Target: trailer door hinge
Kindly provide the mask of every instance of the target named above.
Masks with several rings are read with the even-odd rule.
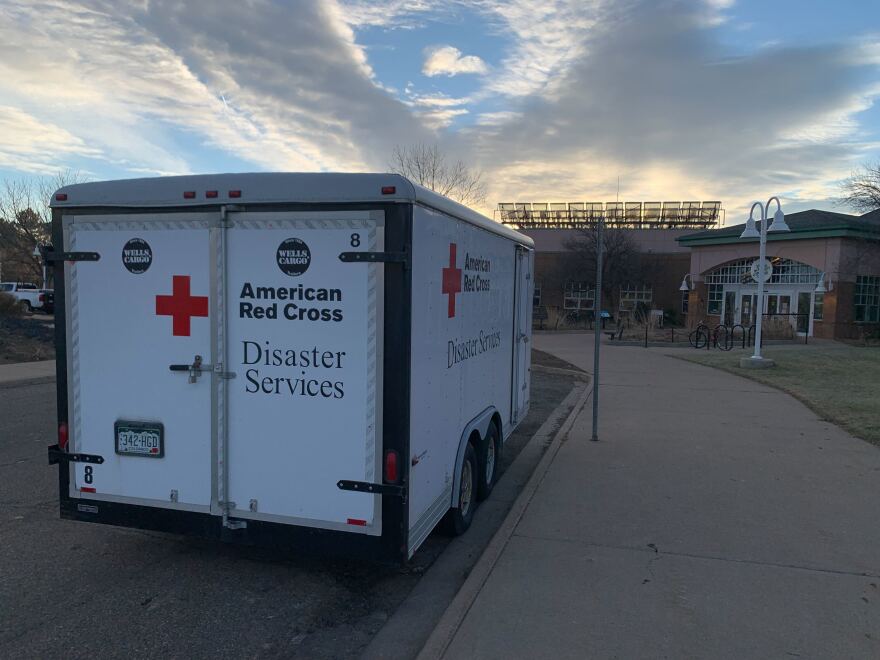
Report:
[[[101,455],[96,455],[80,453],[70,453],[61,449],[57,444],[48,447],[48,461],[50,465],[57,464],[61,462],[75,462],[95,464],[103,464],[105,459]]]
[[[54,250],[42,250],[41,254],[44,261],[49,263],[56,262],[98,261],[100,258],[100,254],[96,252],[86,252],[82,251],[68,252],[54,252]]]
[[[348,263],[368,262],[401,263],[405,265],[409,265],[409,256],[407,252],[378,252],[353,251],[349,252],[342,252],[339,256],[340,261]]]
[[[340,490],[344,490],[362,492],[400,497],[406,498],[406,487],[402,485],[388,484],[380,484],[368,482],[344,480],[337,481],[337,486]]]

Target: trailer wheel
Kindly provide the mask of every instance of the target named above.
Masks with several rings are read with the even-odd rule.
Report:
[[[500,465],[502,444],[496,423],[492,422],[489,426],[485,439],[479,443],[479,464],[478,497],[481,501],[486,499],[492,491],[497,480]]]
[[[451,508],[444,519],[444,526],[448,534],[455,536],[463,534],[470,526],[476,505],[476,498],[478,486],[478,462],[472,445],[470,443],[466,446],[462,461],[460,487],[457,495],[456,508]]]

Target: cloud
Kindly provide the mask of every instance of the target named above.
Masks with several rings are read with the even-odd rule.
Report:
[[[349,25],[359,27],[378,27],[394,29],[412,29],[423,26],[423,20],[429,15],[435,14],[442,5],[438,8],[438,3],[427,0],[391,0],[381,3],[377,3],[373,0],[346,0],[343,5],[344,9],[342,17]]]
[[[730,0],[455,0],[445,3],[422,0],[394,0],[381,6],[362,0],[286,3],[258,0],[243,3],[83,0],[3,0],[0,9],[0,167],[43,173],[86,158],[105,161],[108,170],[131,174],[201,171],[226,167],[227,154],[259,170],[361,170],[385,167],[394,144],[440,143],[449,156],[484,169],[494,201],[522,197],[597,200],[613,198],[619,173],[622,198],[722,198],[731,215],[753,198],[782,193],[786,201],[834,196],[834,183],[879,147],[868,138],[863,118],[880,93],[877,70],[880,54],[875,36],[834,44],[765,47],[735,58],[718,42],[718,30],[706,28],[733,11]],[[362,26],[385,29],[429,24],[463,8],[485,19],[481,29],[506,38],[490,72],[485,61],[447,45],[429,51],[432,92],[419,94],[410,82],[399,92],[383,84],[358,39]],[[445,78],[466,68],[479,75],[467,92],[443,93]]]
[[[669,198],[720,198],[731,208],[772,193],[816,195],[820,189],[831,195],[832,182],[849,172],[859,151],[858,114],[876,100],[876,70],[866,65],[862,47],[846,44],[764,49],[747,56],[731,58],[700,23],[700,11],[687,2],[613,4],[603,9],[603,20],[592,29],[583,48],[550,94],[531,94],[517,108],[522,115],[488,131],[466,136],[490,177],[497,198],[517,196],[530,163],[552,163],[553,178],[541,177],[552,198],[556,190],[580,189],[580,198],[612,194],[617,174],[622,176],[622,194],[637,200],[656,194]]]
[[[7,106],[0,106],[0,169],[14,169],[35,174],[52,174],[64,168],[66,159],[73,157],[100,157],[100,151],[85,144],[82,140],[59,126],[41,121],[18,108]]]
[[[0,5],[0,98],[47,124],[54,124],[97,150],[108,163],[121,168],[181,173],[192,170],[189,160],[196,147],[181,148],[181,141],[200,143],[266,169],[297,170],[353,170],[380,166],[394,142],[427,141],[433,134],[410,109],[377,85],[364,53],[334,2],[298,3],[295,17],[287,7],[264,1],[224,5],[202,0],[182,4],[165,0],[126,3],[100,0],[30,2],[10,0]]]
[[[441,75],[452,76],[463,74],[484,74],[488,72],[488,67],[482,59],[473,55],[462,55],[460,50],[452,46],[442,46],[429,49],[426,53],[426,58],[422,68],[422,73],[427,76],[432,77]]]
[[[603,0],[478,0],[474,5],[495,23],[495,31],[504,35],[510,45],[508,53],[499,66],[497,75],[487,82],[486,93],[514,97],[523,97],[544,92],[554,79],[560,79],[567,71],[569,66],[583,54],[592,31],[602,19]]]
[[[431,94],[420,95],[412,94],[413,104],[418,106],[433,107],[448,107],[461,106],[470,102],[469,97],[456,98],[447,96],[441,93]]]

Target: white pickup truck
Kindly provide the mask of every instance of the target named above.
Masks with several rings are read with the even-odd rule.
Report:
[[[35,284],[18,282],[2,282],[0,285],[0,292],[7,293],[15,297],[24,312],[27,313],[43,308],[45,301],[43,293]]]

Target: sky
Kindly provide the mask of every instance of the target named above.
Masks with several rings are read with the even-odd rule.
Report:
[[[787,213],[814,207],[840,211],[838,183],[863,164],[880,160],[880,2],[853,0],[394,0],[379,3],[362,0],[0,0],[0,179],[45,176],[69,169],[95,180],[192,173],[256,171],[387,171],[395,145],[438,144],[444,153],[482,171],[489,186],[486,213],[499,202],[643,200],[722,200],[729,225],[739,221],[753,200],[781,195]]]

